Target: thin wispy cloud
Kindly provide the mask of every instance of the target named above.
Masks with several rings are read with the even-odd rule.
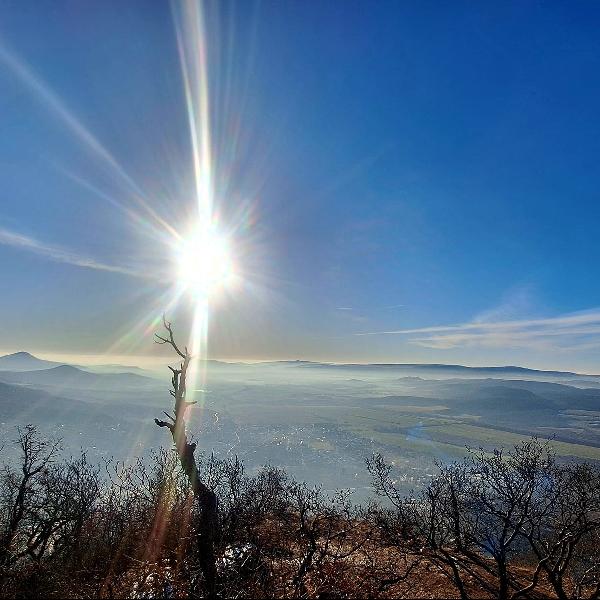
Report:
[[[145,278],[145,275],[135,270],[128,267],[110,264],[80,254],[59,246],[47,244],[31,237],[2,228],[0,228],[0,244],[31,253],[52,261],[89,269],[112,272],[135,277]]]
[[[359,309],[347,306],[336,307],[336,310],[343,311],[355,311],[357,310],[361,312],[368,313],[390,310],[401,308],[405,306],[402,304],[394,304],[396,305],[382,306],[367,308],[363,308]]]
[[[365,332],[354,334],[359,336],[390,335],[405,336],[410,343],[433,349],[448,349],[460,347],[475,347],[550,349],[564,349],[600,346],[600,308],[595,308],[587,311],[566,314],[548,318],[518,319],[494,321],[475,321],[459,324],[383,331]]]

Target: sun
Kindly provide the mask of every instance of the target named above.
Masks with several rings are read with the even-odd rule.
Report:
[[[215,226],[211,225],[195,228],[191,234],[180,242],[177,254],[178,282],[184,289],[190,292],[200,299],[208,298],[218,291],[229,285],[234,277],[234,270],[230,251],[228,238],[217,230]]]

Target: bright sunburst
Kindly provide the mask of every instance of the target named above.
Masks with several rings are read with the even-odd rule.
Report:
[[[205,299],[232,283],[234,271],[228,240],[212,223],[206,226],[198,227],[186,238],[181,241],[177,252],[178,274],[178,280],[182,288],[191,293],[199,300]]]

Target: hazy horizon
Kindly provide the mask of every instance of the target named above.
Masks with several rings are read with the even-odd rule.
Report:
[[[32,352],[28,350],[0,350],[0,357],[21,353],[29,354],[38,359],[67,364],[85,366],[114,365],[114,366],[133,367],[156,371],[167,368],[167,364],[172,364],[178,360],[171,354],[137,355],[78,354],[66,353]],[[344,365],[429,365],[452,366],[474,368],[488,368],[492,367],[505,368],[515,367],[543,371],[554,371],[571,372],[583,375],[597,375],[596,372],[586,371],[564,368],[557,368],[508,363],[503,364],[432,362],[367,361],[321,360],[297,357],[280,358],[268,357],[255,359],[244,357],[205,357],[205,360],[210,360],[227,363],[241,363],[249,365],[272,362],[313,362],[319,364]]]

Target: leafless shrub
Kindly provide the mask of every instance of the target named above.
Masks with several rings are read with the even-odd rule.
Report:
[[[600,593],[599,570],[600,552],[596,543],[600,527],[599,471],[586,464],[558,464],[548,444],[534,439],[517,445],[509,454],[497,449],[491,454],[481,450],[470,450],[468,460],[440,468],[440,473],[418,498],[403,498],[394,486],[390,468],[379,455],[368,463],[377,492],[388,500],[393,509],[379,513],[379,525],[385,536],[401,546],[409,543],[449,578],[463,599],[484,594],[504,599],[552,594],[559,598],[597,598]]]
[[[511,452],[474,450],[465,462],[444,466],[423,492],[409,498],[398,493],[390,466],[378,455],[368,462],[376,490],[386,501],[363,508],[355,507],[348,493],[327,494],[320,489],[294,481],[279,469],[268,467],[249,475],[238,459],[224,460],[200,453],[195,459],[206,485],[219,501],[218,536],[214,540],[219,596],[239,598],[415,597],[429,594],[431,581],[446,583],[438,588],[438,596],[525,598],[598,598],[600,594],[600,476],[596,468],[586,464],[558,463],[547,445],[534,440],[516,446]],[[89,464],[85,455],[65,460],[58,455],[58,443],[45,441],[33,427],[25,427],[15,442],[21,454],[18,466],[4,466],[0,480],[0,526],[3,554],[0,570],[0,595],[10,597],[188,597],[207,593],[202,565],[198,557],[197,535],[202,512],[176,450],[160,450],[147,459],[125,463],[107,460],[101,468]]]

